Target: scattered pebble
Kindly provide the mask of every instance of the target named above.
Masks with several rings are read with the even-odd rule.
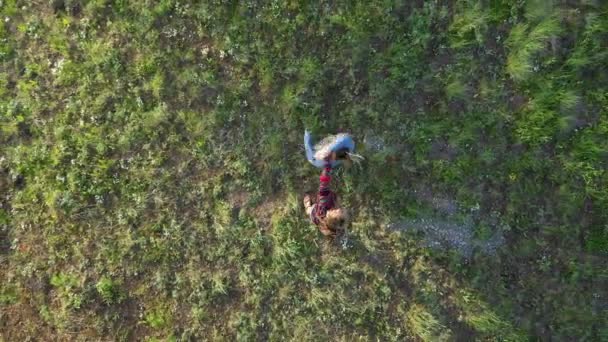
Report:
[[[436,216],[431,216],[415,219],[399,221],[390,224],[386,227],[391,230],[423,234],[422,241],[424,246],[435,249],[448,250],[456,250],[466,258],[470,258],[475,251],[493,256],[506,241],[503,235],[503,229],[499,217],[495,217],[491,225],[494,232],[490,238],[482,239],[475,237],[475,225],[473,219],[479,209],[479,205],[467,210],[462,210],[456,201],[446,196],[434,194],[427,188],[422,187],[413,190],[414,196],[419,200],[426,203],[436,210]],[[459,213],[466,216],[458,216]]]
[[[385,149],[386,147],[385,141],[381,137],[372,135],[366,135],[363,140],[363,143],[368,150],[376,152],[379,152]]]
[[[456,250],[466,258],[470,258],[476,249],[483,254],[494,255],[497,251],[505,242],[504,236],[499,232],[495,233],[493,236],[486,240],[477,239],[474,235],[474,225],[469,219],[462,222],[455,220],[439,219],[431,217],[416,219],[406,220],[389,224],[386,228],[396,231],[412,232],[416,233],[419,232],[423,233],[422,242],[424,246],[435,249],[444,250]]]

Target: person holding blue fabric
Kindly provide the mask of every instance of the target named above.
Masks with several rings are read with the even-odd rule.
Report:
[[[342,234],[345,230],[348,224],[349,216],[348,210],[339,207],[337,196],[330,188],[332,165],[337,165],[336,161],[350,163],[348,149],[342,149],[337,151],[331,152],[326,156],[322,158],[323,162],[323,166],[321,174],[319,178],[320,184],[315,202],[311,195],[307,194],[304,198],[304,205],[306,212],[312,223],[316,225],[324,236],[335,237]]]

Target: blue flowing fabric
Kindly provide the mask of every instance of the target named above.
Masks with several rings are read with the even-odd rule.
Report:
[[[322,168],[325,162],[322,160],[314,158],[315,151],[312,143],[312,139],[310,133],[306,129],[304,136],[304,144],[306,152],[306,156],[309,162],[313,165],[318,168]],[[345,148],[347,148],[350,153],[354,153],[355,145],[354,141],[350,135],[340,135],[330,144],[329,149],[331,151],[336,151]],[[339,159],[331,163],[331,167],[335,167],[343,163]]]

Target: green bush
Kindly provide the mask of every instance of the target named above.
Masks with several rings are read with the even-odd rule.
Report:
[[[97,291],[104,303],[109,304],[118,304],[125,298],[120,288],[120,284],[107,277],[102,277],[95,285]]]

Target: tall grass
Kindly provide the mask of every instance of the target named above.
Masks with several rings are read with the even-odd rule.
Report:
[[[512,78],[517,81],[525,81],[531,74],[540,70],[541,64],[537,59],[540,53],[548,50],[548,44],[550,39],[555,38],[562,32],[562,27],[558,15],[554,15],[542,20],[538,24],[520,23],[513,27],[506,42],[506,46],[509,50],[507,61],[507,71]]]

